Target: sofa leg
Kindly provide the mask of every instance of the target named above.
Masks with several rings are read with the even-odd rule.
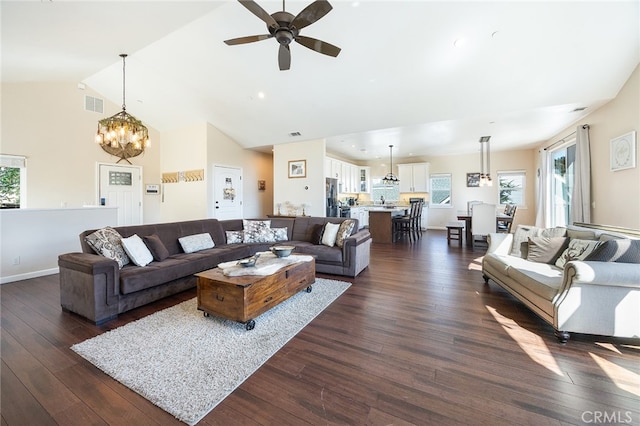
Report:
[[[559,342],[564,344],[565,343],[569,340],[570,336],[569,332],[566,331],[556,330],[554,334],[559,341]]]
[[[489,283],[489,277],[488,277],[485,275],[483,275],[483,277],[485,285],[488,285]]]

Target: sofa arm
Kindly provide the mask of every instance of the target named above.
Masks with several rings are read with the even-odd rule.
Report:
[[[488,247],[487,254],[494,253],[498,255],[508,255],[510,251],[512,245],[513,239],[513,234],[509,233],[491,233],[487,235]]]
[[[63,308],[81,315],[93,321],[98,324],[117,316],[119,297],[119,268],[117,262],[99,255],[84,253],[69,253],[58,256],[58,262],[60,273],[60,300]]]
[[[565,285],[569,285],[572,283],[582,283],[598,285],[603,285],[615,287],[625,287],[640,288],[640,264],[592,261],[570,261],[565,266],[564,272],[565,278]]]
[[[371,237],[369,230],[363,229],[350,236],[344,240],[343,247],[343,251],[346,253],[348,246],[356,246],[360,245],[370,239]]]

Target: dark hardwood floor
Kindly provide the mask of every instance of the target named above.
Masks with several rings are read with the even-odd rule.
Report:
[[[575,334],[565,346],[557,342],[550,327],[495,284],[484,285],[480,270],[481,250],[447,245],[444,231],[429,231],[418,243],[373,244],[371,266],[352,281],[352,286],[198,424],[203,425],[273,425],[330,424],[373,425],[478,424],[487,425],[640,424],[640,341]],[[1,285],[1,425],[116,425],[183,424],[97,369],[69,349],[71,345],[195,296],[195,289],[130,312],[99,328],[59,309],[58,275]]]

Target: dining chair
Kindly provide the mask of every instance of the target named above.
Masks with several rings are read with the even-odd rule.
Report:
[[[496,204],[487,204],[483,203],[474,205],[472,212],[471,230],[472,238],[472,248],[475,248],[476,241],[476,237],[480,237],[484,242],[489,233],[496,233]]]
[[[511,204],[507,204],[505,207],[504,214],[512,218],[508,220],[497,220],[497,232],[502,233],[510,233],[515,215],[517,209],[517,205]]]
[[[480,204],[484,204],[483,203],[482,201],[474,200],[472,201],[468,201],[467,204],[467,211],[470,215],[472,213],[474,205]]]
[[[421,207],[423,203],[418,201],[410,203],[409,214],[401,217],[396,217],[392,219],[393,241],[397,241],[401,236],[407,235],[410,241],[414,241],[420,238],[420,227],[419,218]]]

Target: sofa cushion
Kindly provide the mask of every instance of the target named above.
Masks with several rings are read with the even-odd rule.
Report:
[[[197,265],[193,262],[187,259],[178,259],[171,257],[157,263],[152,263],[145,267],[131,266],[124,267],[120,272],[120,293],[127,294],[164,284],[170,281],[184,277],[201,271],[197,270]]]
[[[623,263],[640,263],[640,240],[622,239],[611,239],[605,241],[583,260],[590,261],[616,262]]]
[[[336,224],[328,222],[325,225],[324,229],[321,244],[330,247],[332,247],[335,245],[339,229],[340,229],[340,224]]]
[[[570,239],[589,240],[595,240],[596,238],[596,233],[592,231],[588,230],[581,230],[569,228],[568,230],[567,228],[567,235]]]
[[[352,233],[354,229],[355,225],[355,220],[347,219],[341,223],[337,233],[335,245],[339,247],[342,247],[345,239],[349,237]]]
[[[162,261],[170,256],[169,252],[163,243],[158,235],[152,234],[153,235],[144,236],[143,239],[144,242],[149,249],[155,261]]]
[[[323,245],[318,245],[306,242],[295,243],[295,252],[303,254],[314,255],[317,262],[324,263],[331,263],[340,264],[343,262],[342,253],[342,249],[335,247],[330,247]]]
[[[110,227],[106,227],[97,230],[84,238],[89,246],[98,254],[111,259],[117,262],[120,269],[131,262],[125,251],[121,243],[122,236],[114,229]]]
[[[141,238],[136,234],[135,234],[130,237],[121,239],[121,243],[125,251],[130,259],[135,265],[140,266],[145,266],[153,260],[153,256]]]
[[[549,264],[532,262],[521,259],[521,261],[514,263],[509,267],[507,273],[509,277],[528,290],[546,300],[552,301],[562,283],[563,275],[563,270]]]
[[[593,240],[571,239],[568,246],[556,261],[555,265],[560,268],[564,268],[565,264],[570,261],[577,260],[583,260],[603,242]]]
[[[565,237],[529,237],[527,260],[534,262],[543,263],[554,264],[558,257],[563,253],[567,246],[569,239]]]

